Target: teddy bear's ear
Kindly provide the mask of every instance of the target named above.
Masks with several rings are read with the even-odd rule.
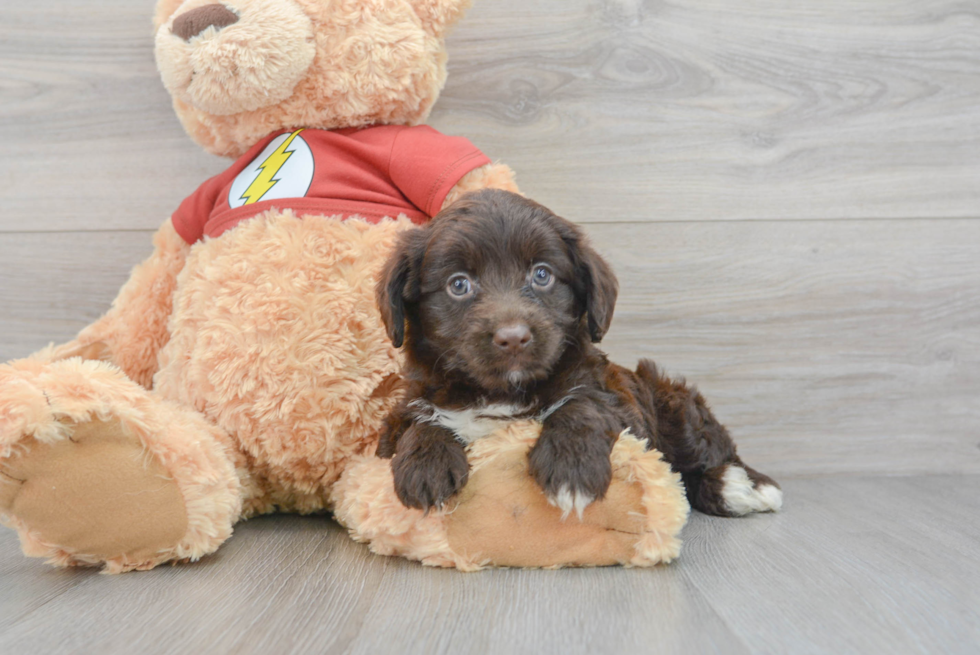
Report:
[[[422,22],[425,29],[438,38],[445,36],[446,31],[461,18],[465,10],[469,8],[472,0],[409,0]]]

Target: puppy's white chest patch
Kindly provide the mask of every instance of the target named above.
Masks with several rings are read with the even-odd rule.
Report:
[[[436,406],[422,399],[415,400],[409,404],[420,409],[419,421],[439,425],[453,432],[458,440],[465,444],[469,444],[490,434],[516,420],[534,420],[543,422],[557,410],[574,397],[573,393],[580,388],[575,386],[569,394],[547,407],[535,411],[535,405],[523,406],[511,404],[496,403],[461,409],[448,409]]]
[[[439,425],[453,432],[459,441],[469,444],[488,435],[509,423],[520,418],[529,418],[530,408],[509,404],[495,404],[456,410],[441,408],[421,400],[411,403],[421,410],[420,421]]]

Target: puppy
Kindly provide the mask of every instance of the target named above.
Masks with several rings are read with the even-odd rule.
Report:
[[[422,228],[403,232],[376,288],[381,315],[394,346],[406,348],[409,389],[406,397],[389,417],[377,453],[391,459],[396,493],[405,506],[424,509],[441,506],[467,483],[468,465],[464,446],[515,419],[536,419],[544,424],[539,439],[529,453],[529,471],[551,502],[567,514],[604,497],[611,480],[610,449],[625,428],[661,452],[683,479],[692,508],[726,517],[780,508],[782,495],[776,482],[743,464],[726,429],[716,420],[698,391],[659,373],[653,361],[641,360],[635,373],[612,363],[595,347],[611,325],[618,283],[609,265],[590,246],[579,229],[542,206],[513,193],[487,190],[463,197]]]

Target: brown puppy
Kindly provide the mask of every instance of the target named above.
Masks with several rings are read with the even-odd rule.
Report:
[[[497,429],[504,421],[532,417],[544,423],[539,439],[529,454],[529,471],[551,501],[567,514],[603,497],[611,481],[610,450],[625,427],[662,453],[675,471],[681,472],[692,507],[706,513],[727,516],[779,509],[782,493],[774,481],[744,465],[736,454],[735,444],[696,390],[659,374],[653,361],[641,360],[635,373],[611,363],[592,343],[600,341],[612,319],[618,284],[608,264],[589,246],[580,229],[538,204],[510,192],[487,190],[463,197],[424,227],[403,233],[376,289],[383,319],[395,347],[406,346],[409,394],[389,418],[377,454],[391,458],[397,496],[406,506],[426,509],[440,506],[465,485],[469,472],[464,445]]]

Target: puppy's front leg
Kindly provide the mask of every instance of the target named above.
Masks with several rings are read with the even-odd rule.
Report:
[[[612,475],[610,453],[620,431],[612,418],[600,411],[593,399],[576,399],[566,403],[545,420],[538,441],[529,453],[529,469],[532,476],[548,497],[549,501],[561,509],[565,518],[574,508],[580,519],[584,509],[595,500],[603,498],[610,484]]]
[[[392,460],[392,467],[395,491],[401,502],[407,507],[427,510],[432,507],[441,508],[445,501],[462,489],[468,478],[469,466],[463,445],[458,442],[452,432],[440,426],[423,423],[414,423],[398,438],[396,454]]]

